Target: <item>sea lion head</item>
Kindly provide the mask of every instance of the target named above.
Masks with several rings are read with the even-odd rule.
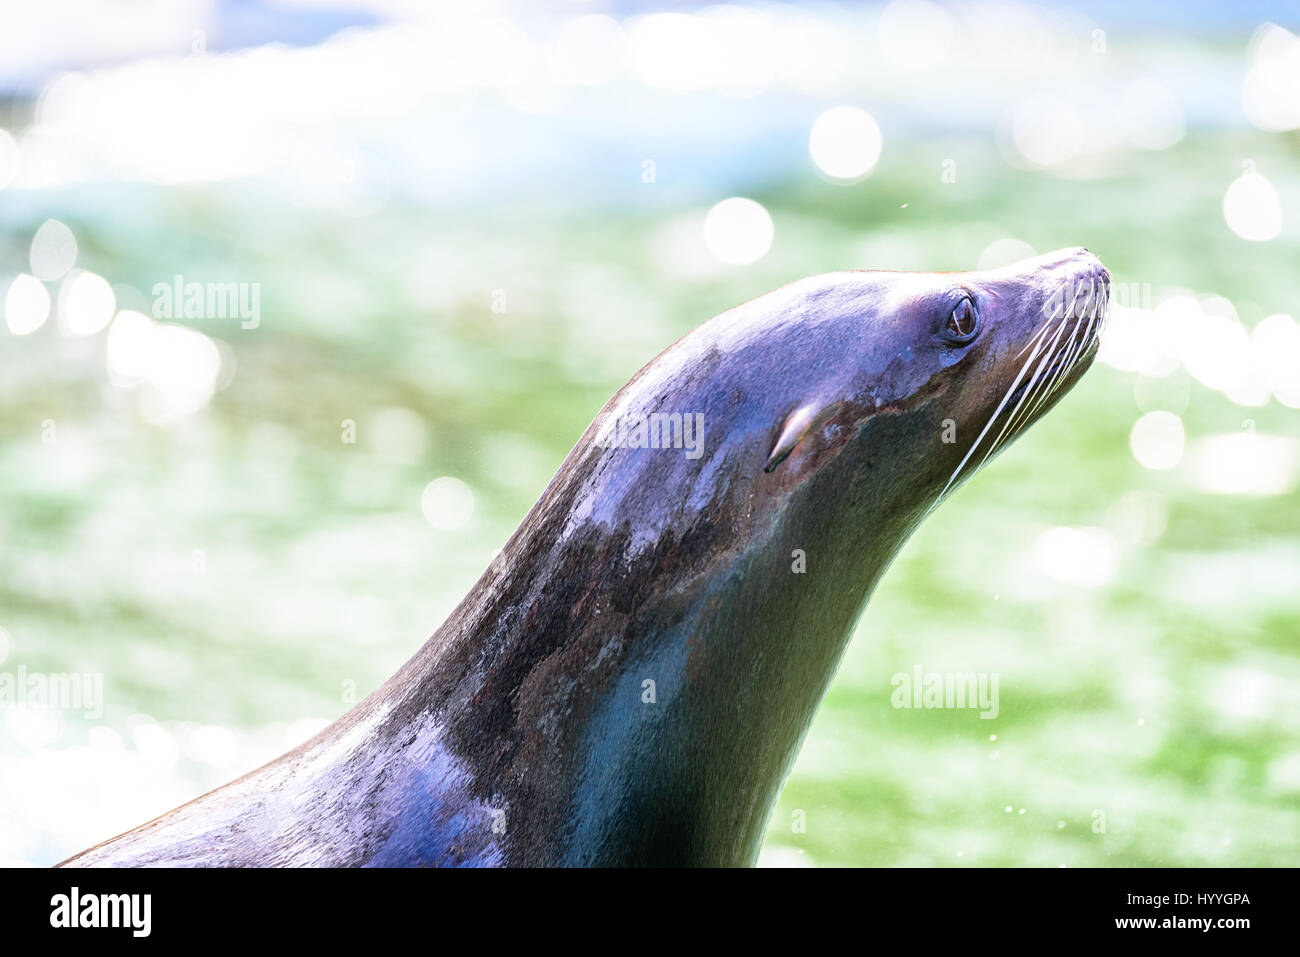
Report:
[[[947,319],[940,337],[966,353],[962,360],[973,367],[952,389],[952,421],[967,426],[952,445],[963,454],[945,480],[945,493],[1025,431],[1068,392],[1090,366],[1096,354],[1102,330],[1109,315],[1110,276],[1099,260],[1085,249],[1078,247],[1053,252],[1000,269],[964,275],[963,291],[967,293]],[[986,328],[980,329],[981,317],[987,317]]]
[[[626,526],[640,543],[695,524],[700,515],[713,519],[732,517],[739,535],[758,530],[750,520],[755,513],[775,513],[816,484],[816,509],[851,523],[860,518],[876,527],[891,515],[908,519],[890,539],[898,540],[948,493],[1027,429],[1075,384],[1092,362],[1108,312],[1109,273],[1088,249],[1066,248],[995,270],[927,273],[867,270],[826,274],[792,283],[719,315],[684,337],[643,368],[606,406],[557,479],[582,485],[567,525],[593,520],[608,527]]]
[[[777,472],[792,455],[792,473],[824,463],[826,454],[883,459],[879,434],[866,426],[877,416],[904,416],[921,455],[907,455],[906,481],[915,498],[937,501],[1020,435],[1068,392],[1092,363],[1108,312],[1110,279],[1098,258],[1078,246],[1053,252],[994,270],[950,273],[863,272],[851,284],[845,307],[824,310],[840,328],[811,355],[807,377],[814,384],[779,425],[764,465],[765,472]]]

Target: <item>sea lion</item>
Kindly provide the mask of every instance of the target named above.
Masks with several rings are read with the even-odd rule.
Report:
[[[868,597],[908,534],[954,487],[1026,429],[1074,384],[1093,359],[1109,298],[1109,275],[1094,255],[1075,247],[997,270],[965,273],[839,272],[798,281],[719,315],[680,339],[642,369],[606,404],[489,569],[429,641],[386,683],[315,738],[259,770],[65,862],[69,865],[747,865],[756,858],[768,814]]]

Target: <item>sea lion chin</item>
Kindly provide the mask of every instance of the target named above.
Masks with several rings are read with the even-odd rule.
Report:
[[[773,803],[868,597],[909,533],[945,496],[1052,407],[1090,365],[1108,312],[1109,275],[1085,249],[1067,249],[992,271],[961,273],[841,272],[801,280],[719,315],[676,342],[634,376],[604,407],[492,565],[418,653],[374,693],[309,742],[249,775],[67,861],[66,865],[733,865],[753,863]]]

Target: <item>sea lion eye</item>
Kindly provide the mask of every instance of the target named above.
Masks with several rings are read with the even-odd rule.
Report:
[[[964,342],[973,338],[977,327],[977,320],[973,304],[969,298],[965,298],[954,307],[947,320],[946,327],[946,333],[950,339]]]

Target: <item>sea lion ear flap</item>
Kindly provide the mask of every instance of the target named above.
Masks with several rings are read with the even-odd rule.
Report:
[[[818,419],[819,405],[809,404],[796,409],[787,416],[783,423],[779,434],[764,466],[764,471],[770,473],[791,454],[800,441],[812,430]]]

